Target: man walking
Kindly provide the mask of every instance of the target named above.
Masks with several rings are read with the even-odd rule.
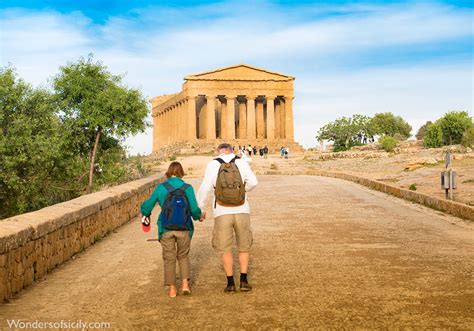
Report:
[[[249,259],[249,253],[253,240],[250,224],[250,210],[246,192],[250,191],[256,187],[258,182],[248,163],[232,154],[232,145],[224,143],[218,146],[219,157],[211,161],[207,166],[202,183],[197,193],[197,199],[199,207],[203,208],[210,191],[214,188],[213,210],[215,221],[212,242],[214,248],[221,256],[223,265],[227,278],[227,285],[223,292],[232,293],[236,291],[233,275],[233,263],[232,248],[234,232],[237,244],[240,269],[240,291],[250,291],[252,288],[247,278]]]

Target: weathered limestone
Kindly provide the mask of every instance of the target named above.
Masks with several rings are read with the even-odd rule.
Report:
[[[194,97],[188,97],[187,102],[186,117],[187,115],[187,139],[192,140],[197,139],[196,128],[196,97],[192,96]]]
[[[16,216],[0,221],[0,302],[9,299],[36,280],[41,278],[53,269],[96,242],[117,228],[139,215],[139,206],[149,196],[161,179],[162,175],[158,174],[150,177],[131,182],[51,206],[37,211]]]
[[[227,113],[226,114],[226,131],[227,129],[226,139],[231,140],[235,139],[235,97],[229,96],[225,99],[227,99],[226,106]]]
[[[276,100],[275,103],[274,107],[275,109],[274,117],[275,125],[275,138],[278,139],[280,138],[280,108],[281,110],[280,104],[278,100]]]
[[[256,123],[255,104],[255,100],[256,100],[255,96],[247,96],[247,139],[255,139],[256,137]]]
[[[206,96],[206,111],[205,120],[206,124],[205,135],[205,139],[216,139],[215,110],[216,102],[216,98],[213,96]]]
[[[264,111],[264,105],[262,100],[257,99],[256,102],[256,118],[257,138],[261,139],[265,138],[265,132]]]
[[[153,140],[153,152],[158,152],[161,148],[171,144],[179,144],[185,142],[195,143],[197,139],[203,139],[210,143],[214,140],[219,139],[237,143],[271,143],[278,145],[281,140],[281,145],[294,144],[293,111],[292,102],[294,77],[257,68],[246,65],[238,65],[192,75],[186,76],[182,91],[178,93],[156,97],[152,99],[154,129]]]
[[[246,139],[247,137],[247,114],[245,101],[241,99],[239,102],[239,138],[242,139]]]
[[[285,138],[288,139],[294,140],[293,115],[293,108],[292,103],[293,97],[291,96],[285,96]]]
[[[275,138],[275,112],[274,105],[275,97],[271,96],[267,96],[267,127],[266,138],[270,140],[276,139]]]

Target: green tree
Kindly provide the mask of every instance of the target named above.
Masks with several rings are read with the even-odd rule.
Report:
[[[443,146],[443,133],[441,127],[437,121],[427,127],[425,135],[423,141],[423,145],[426,147],[431,148],[435,148]]]
[[[81,58],[78,62],[69,64],[60,68],[60,72],[53,80],[54,89],[60,106],[63,112],[62,118],[69,131],[74,133],[78,150],[87,154],[89,161],[89,178],[87,188],[88,193],[92,192],[93,179],[96,157],[101,138],[111,138],[122,139],[129,135],[144,131],[147,125],[145,118],[148,112],[147,103],[139,90],[128,88],[122,84],[122,77],[111,74],[101,62],[94,62],[91,54],[87,59]]]
[[[443,134],[443,144],[446,145],[456,144],[460,144],[464,133],[466,130],[473,126],[473,122],[467,111],[452,111],[447,113],[437,121],[437,122],[441,129]]]
[[[378,113],[372,118],[371,123],[372,131],[376,134],[389,136],[394,137],[397,133],[406,139],[410,137],[412,128],[402,117],[396,116],[390,112],[386,112],[384,113]]]
[[[334,142],[334,147],[335,151],[347,150],[358,143],[357,138],[358,134],[363,134],[370,135],[370,118],[366,116],[357,114],[352,117],[341,117],[332,122],[328,123],[319,130],[316,137],[317,140],[328,140]]]
[[[461,144],[466,147],[473,147],[474,145],[474,126],[472,126],[466,130],[463,135],[462,139]]]
[[[433,124],[431,121],[427,121],[424,125],[421,126],[416,134],[416,139],[421,140],[423,140],[426,134],[428,127]]]
[[[57,111],[52,95],[44,89],[35,89],[17,77],[15,71],[11,68],[2,68],[0,72],[0,122],[2,133],[0,139],[0,219],[33,210],[77,196],[79,186],[76,180],[70,180],[78,175],[86,165],[76,158],[69,158],[64,152],[64,129],[56,113]]]

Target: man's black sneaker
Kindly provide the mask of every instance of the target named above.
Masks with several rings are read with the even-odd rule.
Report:
[[[240,291],[245,291],[243,292],[250,291],[252,290],[252,286],[247,282],[241,282],[240,285]]]
[[[228,285],[224,290],[225,293],[235,293],[236,291],[235,285]]]

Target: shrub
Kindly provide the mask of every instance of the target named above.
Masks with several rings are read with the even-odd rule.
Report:
[[[439,124],[437,123],[433,123],[435,124],[432,124],[427,128],[423,142],[423,145],[428,148],[434,148],[443,146],[443,132]]]
[[[474,145],[474,126],[465,131],[462,138],[461,143],[463,146],[468,147],[473,147]]]
[[[169,157],[169,161],[176,161],[177,157],[174,155]]]
[[[388,152],[392,152],[396,146],[397,145],[397,141],[394,137],[388,136],[383,136],[379,141],[380,145],[382,146],[384,150]]]
[[[417,187],[415,183],[413,183],[409,186],[409,190],[414,191],[418,190],[417,189]]]

